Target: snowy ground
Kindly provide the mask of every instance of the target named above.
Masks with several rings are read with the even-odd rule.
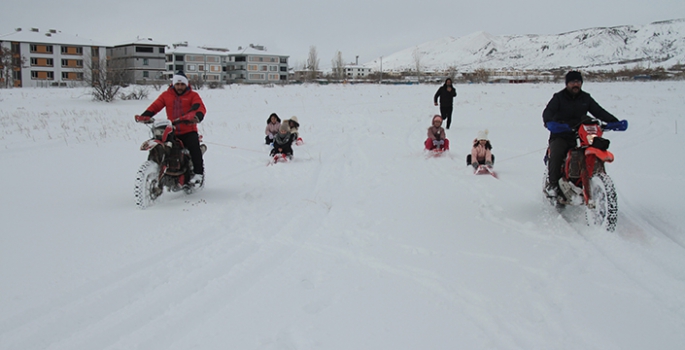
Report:
[[[133,186],[135,173],[147,156],[137,148],[148,136],[147,128],[132,121],[159,93],[151,90],[150,100],[96,103],[81,89],[0,89],[0,156],[4,189],[0,201],[0,349],[543,349],[682,349],[685,342],[685,218],[684,214],[685,82],[585,84],[584,88],[617,117],[631,121],[628,132],[607,134],[617,161],[607,167],[619,195],[619,224],[614,234],[585,226],[583,209],[571,208],[561,215],[541,201],[542,157],[548,134],[541,124],[541,110],[562,84],[518,85],[459,85],[452,128],[447,132],[453,148],[447,157],[426,159],[421,147],[433,112],[432,97],[438,86],[310,85],[281,87],[237,86],[201,91],[209,112],[201,129],[209,148],[206,156],[207,182],[205,190],[191,195],[165,194],[155,206],[143,211],[134,207]],[[296,148],[294,162],[267,167],[268,146],[262,144],[266,117],[273,111],[286,118],[297,114],[306,144]],[[500,179],[473,175],[463,160],[478,129],[489,128]]]

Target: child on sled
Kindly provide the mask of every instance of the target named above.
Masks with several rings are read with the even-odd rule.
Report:
[[[432,121],[432,125],[428,128],[427,133],[428,138],[426,140],[424,144],[426,150],[433,151],[442,151],[449,150],[449,141],[450,140],[446,139],[445,130],[442,126],[443,118],[439,115],[434,115]]]
[[[266,136],[265,138],[265,142],[267,145],[273,143],[274,137],[278,134],[281,123],[281,120],[276,113],[272,113],[267,120],[267,125],[265,131]]]
[[[277,154],[281,154],[291,160],[293,156],[292,142],[293,143],[295,139],[294,134],[290,134],[290,129],[287,123],[282,123],[279,129],[279,131],[276,135],[273,140],[273,147],[270,153],[271,156],[276,156]]]
[[[472,149],[471,154],[467,155],[466,161],[467,165],[471,165],[476,169],[481,165],[485,165],[491,168],[494,164],[494,160],[495,158],[491,151],[492,147],[490,142],[488,139],[488,131],[487,129],[483,131],[479,131],[477,136],[474,140]]]
[[[288,125],[290,129],[290,133],[293,134],[294,140],[295,140],[295,144],[299,146],[303,144],[303,139],[300,137],[299,132],[299,127],[300,125],[298,120],[296,116],[293,116],[289,119],[284,121],[284,123],[288,124]]]

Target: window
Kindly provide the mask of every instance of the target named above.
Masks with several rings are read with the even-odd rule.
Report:
[[[61,61],[61,65],[62,67],[75,68],[82,68],[83,66],[83,60],[63,59]]]
[[[198,70],[200,71],[204,71],[204,65],[198,65]]]
[[[184,70],[184,66],[182,65],[175,65],[175,70],[178,71],[182,71]]]
[[[62,54],[73,55],[82,55],[83,53],[83,48],[81,47],[67,46],[61,46],[61,52]]]
[[[210,65],[210,72],[220,72],[221,70],[221,66],[219,65]]]
[[[184,61],[184,56],[182,55],[175,55],[175,60],[178,61]]]
[[[149,64],[149,59],[143,59],[143,64],[144,66],[148,66]]]
[[[247,70],[250,71],[256,71],[258,70],[258,66],[256,65],[247,65]]]
[[[250,73],[252,74],[248,74],[248,79],[253,80],[265,80],[265,74],[257,73]]]
[[[83,80],[83,73],[79,72],[62,72],[62,80]]]
[[[173,60],[173,56],[171,55],[166,55],[166,62],[172,62]]]
[[[281,57],[280,59],[280,63],[287,63],[287,58],[285,57]]]
[[[143,71],[143,78],[149,78],[149,72],[147,71]]]
[[[208,56],[206,59],[207,62],[217,63],[221,61],[220,60],[219,57],[215,56]]]
[[[135,48],[135,52],[144,53],[154,53],[154,48],[152,47],[148,47],[136,46]]]
[[[32,57],[31,59],[30,57],[30,62],[31,66],[54,67],[54,60],[51,58],[40,58]]]
[[[168,65],[167,68],[168,71],[172,71],[173,69],[173,65]]]
[[[260,71],[267,71],[268,69],[269,68],[265,65],[261,65],[260,67]]]
[[[287,71],[287,67],[283,66],[281,66],[280,69],[281,72],[285,72]]]
[[[99,47],[95,46],[93,47],[91,47],[91,53],[92,57],[99,57]]]
[[[271,65],[270,67],[269,65],[269,71],[275,72],[278,71],[278,66]]]
[[[35,80],[54,80],[54,72],[50,71],[31,71],[31,78]]]
[[[160,53],[165,53],[165,49],[164,47],[160,47],[158,51]]]
[[[269,74],[268,76],[268,80],[279,80],[279,74]]]
[[[236,56],[235,58],[235,62],[244,62],[246,61],[246,57],[244,56]]]
[[[280,80],[287,80],[287,75],[281,75],[280,78]]]
[[[20,51],[20,44],[17,42],[12,42],[11,47],[12,52],[15,53],[19,53]]]
[[[51,45],[43,45],[31,44],[30,47],[30,51],[33,53],[53,53],[53,46]]]
[[[190,71],[195,71],[196,69],[196,65],[192,64],[188,64],[187,66],[187,70]]]

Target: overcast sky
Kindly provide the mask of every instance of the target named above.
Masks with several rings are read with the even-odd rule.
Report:
[[[232,49],[251,44],[265,45],[269,52],[290,56],[290,66],[297,66],[305,62],[311,45],[316,47],[322,68],[330,67],[336,51],[341,51],[345,61],[354,62],[357,55],[361,64],[372,61],[381,56],[447,36],[457,37],[480,31],[496,35],[537,34],[556,34],[585,28],[624,25],[643,25],[656,21],[685,18],[685,0],[585,0],[563,1],[536,0],[514,1],[474,0],[373,1],[349,0],[254,0],[236,1],[124,0],[114,1],[70,0],[3,0],[3,18],[0,24],[0,34],[10,33],[17,27],[27,28],[54,29],[109,44],[116,44],[139,37],[148,37],[163,43],[186,41],[195,46],[207,45]]]

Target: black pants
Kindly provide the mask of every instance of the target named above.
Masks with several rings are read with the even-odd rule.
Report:
[[[271,138],[267,135],[266,137],[265,135],[265,143],[268,145],[272,143],[273,143],[273,138]]]
[[[451,124],[451,119],[453,110],[453,106],[452,105],[444,106],[446,105],[441,105],[440,107],[440,111],[442,119],[447,121],[446,122],[446,129],[449,129]]]
[[[556,187],[558,186],[558,182],[561,176],[562,165],[569,150],[575,147],[576,143],[575,139],[571,139],[558,137],[549,140],[549,149],[550,151],[548,161],[548,179],[550,184]]]
[[[176,136],[183,144],[185,148],[189,150],[194,169],[194,174],[204,174],[203,155],[200,146],[198,134],[197,132],[192,132]]]
[[[470,154],[468,154],[466,160],[467,167],[468,166],[472,164],[472,155]],[[495,159],[495,155],[493,154],[491,156],[492,158],[492,162],[494,166]],[[479,160],[479,164],[485,164],[485,161],[481,162]]]

